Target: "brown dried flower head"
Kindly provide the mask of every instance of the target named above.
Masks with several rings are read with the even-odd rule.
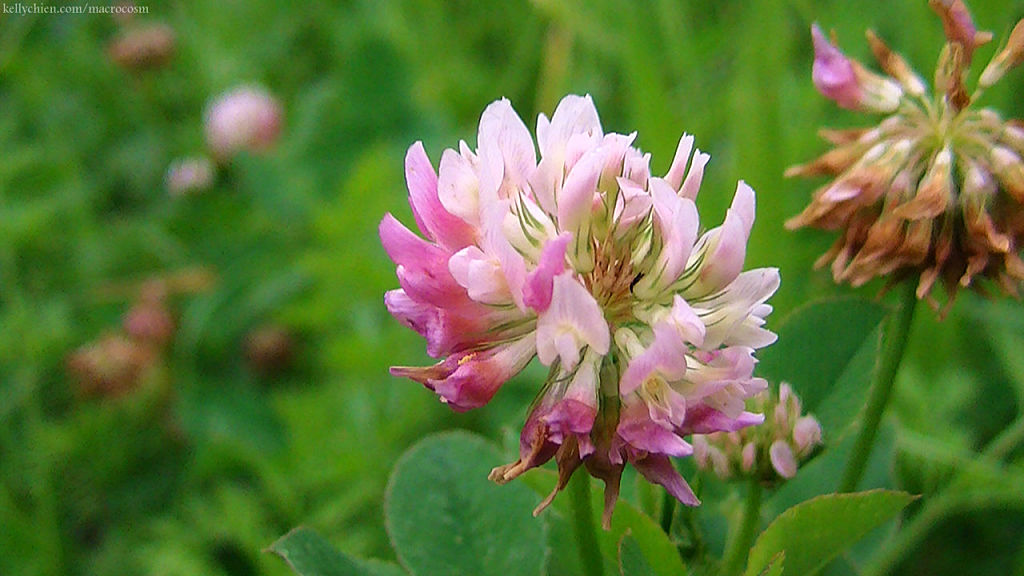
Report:
[[[122,68],[131,72],[137,72],[160,68],[167,64],[174,56],[176,49],[176,36],[174,30],[166,24],[155,23],[128,27],[115,38],[108,47],[108,53],[111,59]]]
[[[817,268],[830,262],[834,280],[859,286],[877,277],[890,277],[890,284],[908,277],[918,277],[917,297],[939,307],[931,291],[939,280],[945,286],[947,309],[960,288],[979,288],[977,278],[993,279],[1006,293],[1016,296],[1024,276],[1024,263],[1018,255],[1024,236],[1024,121],[1003,119],[997,111],[975,105],[983,91],[1024,60],[1024,21],[1017,24],[1005,45],[985,68],[972,94],[964,86],[975,50],[992,39],[990,33],[977,31],[962,0],[931,0],[930,4],[942,20],[947,40],[938,60],[932,91],[903,59],[871,31],[866,34],[873,53],[886,76],[870,73],[859,63],[846,57],[815,25],[812,29],[815,52],[813,79],[818,90],[844,108],[885,115],[875,127],[820,132],[834,147],[814,161],[787,169],[786,176],[830,176],[834,179],[818,189],[804,211],[786,223],[787,228],[811,227],[840,231],[841,237],[816,263]]]
[[[70,354],[67,360],[67,371],[77,381],[80,394],[87,397],[115,397],[123,395],[135,389],[140,385],[148,371],[154,366],[157,358],[154,350],[121,334],[107,334],[96,341],[82,347]]]

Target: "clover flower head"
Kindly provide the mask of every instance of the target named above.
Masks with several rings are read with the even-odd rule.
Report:
[[[264,152],[272,148],[279,137],[283,121],[283,115],[280,104],[267,90],[258,86],[242,86],[220,95],[207,106],[204,117],[206,138],[211,152],[218,161],[228,161],[239,151]]]
[[[810,456],[822,443],[822,428],[813,415],[803,414],[801,403],[789,384],[784,382],[780,385],[778,395],[767,391],[749,401],[751,410],[764,413],[767,419],[763,425],[730,432],[717,432],[710,434],[693,436],[695,461],[699,469],[713,471],[715,475],[724,480],[739,477],[754,477],[767,484],[774,484],[795,476],[800,462]]]
[[[814,24],[811,29],[815,54],[812,78],[819,91],[843,108],[884,115],[876,127],[821,132],[834,148],[812,162],[789,168],[787,176],[831,176],[835,178],[817,190],[806,210],[787,222],[787,228],[811,227],[840,231],[841,236],[816,265],[820,267],[830,262],[834,280],[859,286],[876,277],[892,276],[892,283],[910,275],[918,278],[917,295],[939,309],[940,303],[930,294],[939,280],[945,285],[947,309],[960,288],[975,287],[977,277],[995,280],[1005,292],[1016,295],[1024,275],[1024,263],[1018,254],[1024,235],[1024,123],[1018,120],[1005,121],[997,111],[975,105],[983,91],[1024,60],[1024,20],[1015,27],[1007,42],[984,69],[973,95],[965,87],[969,67],[977,48],[991,40],[992,34],[977,30],[963,0],[932,0],[930,4],[942,21],[947,41],[940,55],[932,93],[918,74],[870,30],[867,41],[886,76],[875,74],[843,54]]]
[[[427,352],[441,361],[428,367],[392,367],[392,373],[419,381],[457,411],[484,405],[535,357],[550,370],[525,419],[518,461],[493,469],[490,479],[502,484],[554,458],[560,471],[557,488],[537,509],[542,510],[581,466],[606,483],[606,526],[618,494],[620,476],[627,462],[685,504],[696,505],[699,501],[668,459],[692,454],[688,434],[740,429],[763,419],[745,409],[745,399],[765,389],[766,381],[753,376],[754,350],[774,342],[775,336],[763,327],[779,278],[776,269],[743,270],[746,246],[754,219],[754,191],[741,181],[722,225],[702,233],[695,201],[709,155],[695,149],[693,136],[683,135],[668,173],[660,177],[650,174],[649,156],[632,146],[636,136],[604,132],[590,96],[566,96],[550,118],[539,115],[535,140],[507,100],[492,102],[481,117],[475,150],[465,143],[442,152],[436,173],[421,143],[412,145],[405,160],[409,199],[421,238],[388,213],[380,224],[381,243],[396,265],[400,288],[385,293],[385,305],[397,319],[426,338]]]

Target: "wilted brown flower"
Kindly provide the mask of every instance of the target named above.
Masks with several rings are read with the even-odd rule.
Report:
[[[286,328],[277,325],[269,324],[254,329],[247,334],[244,345],[244,353],[250,367],[262,375],[273,375],[288,367],[291,362],[294,352],[294,344],[292,336]]]
[[[157,359],[155,351],[149,347],[121,334],[110,334],[71,353],[67,360],[67,368],[69,373],[78,383],[80,393],[85,396],[113,397],[122,395],[138,387],[148,370],[154,366]]]
[[[164,65],[173,57],[176,47],[176,37],[174,31],[170,26],[163,24],[150,24],[128,27],[111,42],[108,49],[109,56],[116,64],[125,69],[133,72],[158,68]]]
[[[811,227],[842,232],[840,238],[815,264],[820,267],[830,262],[834,280],[859,286],[876,277],[890,276],[890,283],[909,277],[918,277],[917,297],[940,307],[930,292],[940,278],[947,292],[946,307],[953,302],[959,288],[977,287],[976,277],[993,279],[1005,292],[1016,296],[1024,273],[1024,263],[1018,255],[1024,236],[1024,121],[1003,119],[997,111],[975,105],[983,90],[1024,60],[1024,21],[1017,24],[1005,46],[986,67],[973,94],[964,85],[975,49],[991,39],[991,33],[977,31],[962,0],[931,0],[931,6],[942,20],[947,41],[939,57],[932,93],[917,74],[872,31],[867,31],[868,42],[886,77],[863,74],[864,67],[846,56],[814,25],[815,64],[814,81],[819,91],[845,108],[886,115],[875,127],[841,130],[823,130],[821,136],[835,146],[816,160],[787,169],[786,176],[833,176],[833,180],[817,190],[805,211],[786,222],[787,228]],[[881,100],[871,95],[885,92],[889,97]]]

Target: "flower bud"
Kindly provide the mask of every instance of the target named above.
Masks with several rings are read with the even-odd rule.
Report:
[[[820,425],[812,415],[801,415],[801,402],[788,383],[781,383],[778,394],[766,393],[751,399],[749,408],[753,411],[760,411],[771,416],[759,426],[754,426],[731,432],[719,432],[705,435],[695,434],[692,439],[696,464],[699,469],[710,470],[721,479],[726,480],[735,477],[753,477],[768,483],[772,483],[795,476],[800,461],[810,456],[816,447],[822,445],[822,433]]]
[[[815,56],[812,71],[812,77],[815,87],[825,96],[833,100],[841,107],[851,109],[857,108],[861,98],[861,90],[852,63],[841,50],[826,38],[816,23],[811,28]]]
[[[770,461],[775,471],[782,477],[787,479],[792,478],[796,475],[797,469],[797,464],[796,459],[790,446],[785,442],[781,440],[777,440],[771,444],[769,449]]]
[[[1024,18],[1015,25],[1006,46],[993,58],[983,71],[979,80],[979,86],[986,88],[996,83],[1007,72],[1024,61]]]
[[[810,415],[799,418],[793,428],[793,438],[797,453],[802,456],[807,454],[816,446],[821,444],[822,440],[822,431],[817,419]]]
[[[929,4],[942,20],[945,34],[949,42],[961,45],[968,63],[971,59],[975,48],[986,43],[991,40],[991,33],[977,30],[966,6],[962,0],[930,0]]]
[[[134,340],[143,344],[151,344],[158,347],[166,345],[173,337],[175,330],[175,323],[163,300],[142,300],[131,308],[125,315],[123,319],[123,328],[126,334]]]

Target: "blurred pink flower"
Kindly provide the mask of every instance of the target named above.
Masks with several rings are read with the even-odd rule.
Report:
[[[400,288],[384,295],[391,314],[427,339],[427,352],[441,361],[430,367],[392,367],[392,373],[423,383],[457,411],[483,405],[535,356],[551,370],[522,428],[519,460],[492,470],[491,479],[502,484],[554,458],[559,468],[558,488],[537,509],[542,510],[581,465],[606,483],[606,526],[618,494],[619,479],[626,462],[689,506],[699,502],[668,458],[689,456],[688,434],[737,429],[761,422],[762,416],[744,411],[744,400],[767,387],[762,379],[753,377],[754,349],[770,344],[776,336],[762,327],[772,307],[765,303],[780,284],[777,269],[741,270],[754,217],[754,192],[741,181],[723,226],[701,233],[695,200],[709,156],[693,149],[693,136],[683,135],[669,171],[663,178],[650,175],[649,157],[631,145],[636,135],[605,134],[590,96],[566,96],[551,117],[539,116],[535,140],[507,100],[494,101],[481,115],[476,151],[464,143],[443,152],[436,174],[421,144],[413,144],[405,158],[409,198],[420,237],[388,213],[379,225],[382,245],[395,263]]]
[[[242,150],[257,152],[269,150],[276,143],[282,127],[282,111],[278,101],[263,88],[256,86],[243,86],[223,94],[209,104],[205,113],[205,127],[207,142],[213,156],[219,161],[226,161]]]
[[[205,191],[213,185],[215,178],[215,167],[210,159],[206,157],[179,158],[170,164],[165,177],[165,185],[169,194],[173,196],[180,196]]]

